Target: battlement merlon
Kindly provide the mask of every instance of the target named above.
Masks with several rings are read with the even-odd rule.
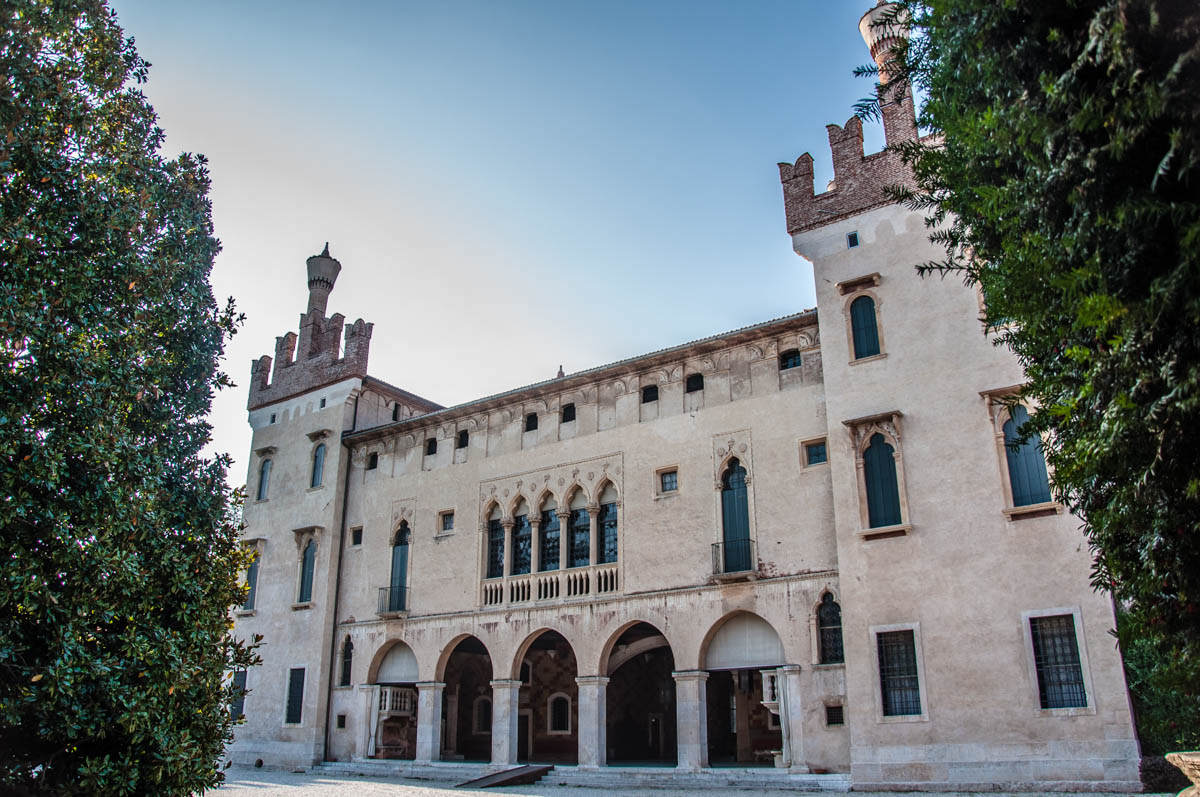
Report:
[[[373,325],[359,319],[346,328],[344,315],[325,316],[327,301],[342,265],[331,257],[327,243],[323,252],[307,259],[309,296],[308,309],[299,319],[299,335],[290,331],[276,339],[275,357],[265,355],[252,362],[248,409],[254,409],[346,379],[366,377]]]

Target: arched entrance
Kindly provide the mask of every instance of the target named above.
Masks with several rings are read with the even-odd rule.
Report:
[[[488,650],[476,637],[467,635],[452,643],[442,666],[442,681],[446,684],[443,694],[442,760],[490,762],[492,738],[492,690],[493,666]]]
[[[774,766],[775,758],[783,749],[783,738],[779,715],[768,710],[764,703],[762,670],[772,670],[785,664],[783,648],[777,633],[767,621],[754,614],[741,612],[729,616],[711,631],[703,654],[703,666],[710,674],[707,681],[708,733],[709,760],[711,766]]]
[[[609,765],[625,764],[675,766],[677,762],[676,705],[675,683],[673,678],[674,658],[669,643],[659,630],[649,623],[639,622],[626,629],[615,641],[607,658],[606,731]]]
[[[527,640],[521,648],[513,675],[521,681],[519,700],[517,756],[519,762],[533,761],[551,763],[575,764],[578,760],[578,665],[572,646],[558,631],[543,630]]]
[[[419,680],[417,661],[413,650],[404,641],[395,641],[386,651],[382,658],[373,664],[368,680],[378,687],[370,698],[373,704],[370,708],[368,754],[376,758],[411,759],[415,758],[417,727],[417,692],[415,684]]]

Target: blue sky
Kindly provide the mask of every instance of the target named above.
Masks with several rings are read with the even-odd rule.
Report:
[[[374,322],[370,371],[375,375],[447,406],[551,377],[560,365],[571,372],[812,307],[812,267],[792,253],[786,232],[776,163],[812,153],[820,188],[832,175],[824,125],[844,122],[872,85],[851,71],[869,58],[856,26],[871,0],[702,2],[229,2],[187,3],[174,0],[111,0],[122,25],[152,65],[147,92],[167,133],[165,153],[202,152],[211,159],[215,229],[223,244],[212,278],[217,298],[233,295],[248,321],[229,346],[226,368],[240,387],[217,396],[213,409],[214,446],[235,456],[230,482],[244,483],[250,436],[244,412],[250,360],[273,351],[275,337],[295,328],[306,301],[304,259],[328,242],[343,267],[329,310]],[[870,124],[866,149],[879,149],[883,136]]]

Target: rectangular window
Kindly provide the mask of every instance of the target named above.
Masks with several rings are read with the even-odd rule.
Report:
[[[346,720],[347,718],[345,714],[338,714],[336,718],[336,729],[346,729]]]
[[[524,431],[528,432],[538,430],[538,415],[535,413],[526,414]]]
[[[660,472],[660,488],[663,493],[676,491],[678,488],[678,473],[674,470]]]
[[[574,403],[568,403],[562,407],[561,416],[561,423],[566,423],[576,421],[576,408]]]
[[[431,456],[437,454],[437,442],[436,438],[431,438],[426,441],[425,456]]]
[[[292,668],[289,672],[285,720],[285,724],[300,724],[302,720],[302,707],[304,691],[305,668]]]
[[[827,450],[825,441],[805,443],[805,458],[807,467],[827,462]]]
[[[326,400],[325,398],[321,398],[319,402],[319,408],[323,409],[324,408],[326,407]]]
[[[841,705],[827,705],[825,708],[826,722],[827,726],[839,726],[844,725],[844,707]]]
[[[454,513],[451,511],[441,513],[441,531],[446,532],[453,531],[454,527]]]
[[[269,422],[270,424],[274,424],[276,423],[276,419],[277,417],[275,413],[271,413],[270,416]]]
[[[1087,695],[1083,677],[1073,615],[1064,615],[1033,617],[1029,619],[1041,708],[1045,709],[1087,707]]]
[[[876,633],[877,643],[883,716],[902,716],[922,714],[921,700],[916,657],[914,630],[905,630]]]
[[[377,469],[378,465],[378,453],[370,453],[367,458],[366,467],[368,471]]]
[[[246,579],[248,590],[245,602],[242,607],[244,611],[249,611],[255,609],[256,589],[257,579],[259,566],[257,550],[252,549],[251,553],[254,557],[248,568]]]
[[[656,402],[658,399],[658,388],[655,384],[642,388],[642,395],[641,399],[642,403],[647,403]]]
[[[232,718],[236,720],[244,716],[244,706],[247,678],[247,671],[243,670],[238,670],[233,673],[233,686],[235,690],[235,694],[231,709]]]
[[[351,529],[351,545],[356,546],[362,545],[363,531],[362,527],[359,527]]]
[[[857,231],[846,234],[847,248],[855,248],[859,246],[859,237]]]

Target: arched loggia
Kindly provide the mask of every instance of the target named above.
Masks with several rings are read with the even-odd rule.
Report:
[[[659,629],[649,623],[639,622],[624,629],[612,644],[601,669],[609,678],[606,690],[606,736],[610,764],[623,764],[675,766],[677,761],[676,689],[672,674],[676,665],[670,645]]]
[[[443,760],[490,762],[492,755],[492,694],[493,665],[488,649],[475,636],[465,635],[450,643],[439,667],[440,680],[444,682],[442,715],[444,722],[441,750]]]
[[[514,665],[513,677],[521,681],[518,719],[517,759],[522,762],[574,764],[578,762],[579,726],[578,715],[578,664],[573,648],[567,639],[557,631],[544,629],[531,635],[519,649]]]
[[[736,612],[724,617],[710,630],[701,652],[702,667],[709,672],[707,687],[709,761],[712,766],[774,766],[774,752],[782,750],[783,739],[778,716],[764,706],[762,670],[776,668],[786,664],[782,643],[774,628],[763,618],[748,612]]]

